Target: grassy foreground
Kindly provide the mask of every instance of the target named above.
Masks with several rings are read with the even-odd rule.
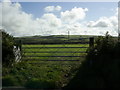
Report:
[[[81,63],[84,59],[84,57],[39,57],[42,56],[78,56],[87,54],[85,53],[79,53],[81,52],[85,52],[87,48],[77,48],[80,47],[88,47],[87,43],[86,45],[76,44],[75,46],[74,44],[70,45],[70,44],[63,45],[59,44],[60,45],[25,45],[21,46],[23,47],[24,57],[22,58],[22,62],[16,64],[12,69],[4,68],[3,69],[3,86],[23,86],[29,88],[61,88],[67,85],[70,80],[74,77],[77,72],[79,67],[80,67]],[[44,61],[45,59],[52,60],[59,60],[57,61]],[[63,48],[65,47],[78,47],[76,48]],[[62,48],[51,48],[53,47],[64,47]],[[65,61],[58,61],[60,60],[67,60]],[[44,48],[46,47],[52,47],[50,48]],[[27,60],[27,61],[23,59],[26,58]],[[71,61],[66,61],[68,60],[73,60]],[[75,61],[75,60],[79,60],[80,61]],[[30,56],[32,57],[29,57]]]

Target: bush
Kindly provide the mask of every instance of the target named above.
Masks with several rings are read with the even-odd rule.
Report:
[[[7,67],[11,67],[15,60],[15,57],[13,51],[14,41],[13,36],[10,35],[3,31],[2,32],[2,62],[3,66]]]
[[[120,54],[119,56],[120,50],[120,43],[116,42],[114,38],[112,37],[107,33],[105,37],[98,37],[96,43],[95,47],[91,48],[89,48],[88,53],[88,54],[85,61],[84,61],[79,69],[79,71],[76,75],[65,88],[120,88]]]

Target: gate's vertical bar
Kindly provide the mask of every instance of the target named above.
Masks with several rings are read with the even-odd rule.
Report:
[[[89,47],[91,50],[94,46],[94,37],[90,37],[89,40]],[[92,64],[92,60],[89,60],[90,66]]]
[[[23,55],[22,48],[22,40],[20,38],[19,43],[20,51],[21,57],[21,59]]]
[[[19,40],[19,46],[22,53],[22,40]]]
[[[89,47],[92,48],[94,47],[94,37],[90,37],[89,40]]]

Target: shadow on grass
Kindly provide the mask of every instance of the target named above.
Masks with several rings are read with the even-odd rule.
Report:
[[[64,89],[77,88],[75,89],[86,88],[116,88],[120,88],[120,43],[116,42],[115,43],[113,42],[115,41],[108,37],[106,38],[107,37],[100,39],[99,42],[94,48],[90,49],[85,61],[84,61],[79,69],[79,71],[76,75],[68,84],[68,85],[63,88]]]
[[[47,80],[49,81],[40,79],[34,78],[30,80],[26,83],[25,87],[27,88],[31,88],[42,89],[52,89],[57,88],[55,82],[51,81]]]

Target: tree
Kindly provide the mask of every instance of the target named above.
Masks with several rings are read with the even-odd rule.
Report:
[[[13,52],[14,40],[13,36],[10,35],[4,31],[2,31],[2,64],[4,68],[4,66],[7,67],[11,67],[13,64],[15,60],[15,57]]]

